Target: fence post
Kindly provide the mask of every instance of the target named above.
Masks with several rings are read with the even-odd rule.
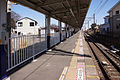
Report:
[[[33,39],[33,52],[32,57],[33,55],[33,59],[34,61],[34,57],[35,53],[34,55],[35,51],[34,45],[35,45],[34,41],[34,34],[32,38],[33,38],[32,41]]]

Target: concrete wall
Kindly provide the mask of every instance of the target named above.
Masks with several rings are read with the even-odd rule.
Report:
[[[34,35],[38,35],[39,34],[39,30],[37,29],[40,29],[40,26],[35,25],[35,21],[25,18],[26,19],[23,19],[19,21],[18,21],[16,25],[17,25],[17,27],[16,31],[19,32],[23,33],[23,35],[28,35],[28,34],[32,35],[36,34]],[[23,26],[21,27],[18,26],[18,22],[23,22]],[[30,22],[34,22],[34,26],[30,26]]]

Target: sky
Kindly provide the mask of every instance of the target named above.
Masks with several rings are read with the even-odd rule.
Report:
[[[93,17],[94,12],[95,14],[97,24],[103,24],[104,22],[104,17],[110,14],[106,13],[119,1],[120,1],[120,0],[92,0],[87,14],[86,18],[84,22],[86,24],[82,25],[87,27],[85,28],[87,28],[88,23],[87,25],[88,19],[89,21],[89,26],[93,23],[93,19],[89,19],[87,18],[89,17]],[[21,16],[21,18],[25,17],[29,17],[37,21],[39,26],[41,27],[45,26],[45,15],[43,14],[28,8],[18,4],[19,5],[16,5],[12,4],[11,7],[12,11],[16,12],[17,13]],[[55,24],[58,25],[58,21],[52,18],[51,20],[51,24]],[[62,25],[63,26],[64,26],[63,22]]]
[[[88,27],[88,23],[87,25],[88,21],[89,20],[89,28],[90,26],[93,22],[93,19],[89,19],[88,20],[88,17],[93,17],[94,12],[95,14],[95,16],[96,20],[95,20],[97,24],[104,24],[104,17],[108,15],[109,15],[108,12],[118,1],[120,1],[120,0],[93,0],[92,1],[88,11],[86,18],[84,22],[85,24],[84,25],[87,29]]]
[[[31,9],[18,4],[17,5],[11,4],[11,10],[15,12],[21,16],[21,18],[28,17],[37,21],[39,26],[42,27],[46,26],[45,25],[45,15],[41,13]],[[55,19],[51,18],[51,24],[55,24],[58,25],[58,21]],[[64,27],[63,23],[62,24]]]

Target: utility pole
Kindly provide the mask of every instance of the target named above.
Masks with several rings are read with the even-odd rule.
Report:
[[[95,12],[93,15],[93,22],[95,25]]]
[[[93,15],[93,21],[92,28],[95,34],[95,29],[96,25],[95,20],[95,12]]]
[[[89,28],[89,19],[88,21],[88,30]]]

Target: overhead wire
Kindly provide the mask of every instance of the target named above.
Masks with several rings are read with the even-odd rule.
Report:
[[[102,10],[109,0],[106,0],[101,6],[98,10],[97,15],[99,14],[101,10]]]
[[[92,14],[94,14],[97,9],[98,9],[101,4],[102,4],[103,0],[101,0],[98,5],[95,9],[95,11],[94,9]],[[86,18],[87,18],[87,17],[86,16]],[[91,20],[91,19],[90,18],[90,20]]]
[[[102,0],[101,0],[96,8],[95,7],[94,14],[95,12],[99,7],[102,3],[104,1]]]
[[[95,9],[94,11],[93,9],[93,14],[97,14],[98,16],[99,13],[109,0],[107,0],[103,1],[105,0],[101,0],[98,5]],[[104,1],[104,3],[102,2]]]

